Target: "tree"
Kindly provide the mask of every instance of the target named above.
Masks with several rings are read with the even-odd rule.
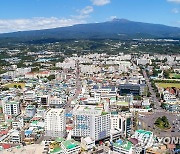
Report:
[[[170,70],[166,70],[163,72],[164,78],[169,78],[170,74]]]
[[[161,103],[161,107],[164,109],[166,109],[166,104],[165,103]]]
[[[18,88],[21,89],[22,89],[21,85],[18,85]]]
[[[55,75],[51,75],[46,78],[50,81],[54,79],[55,79]]]
[[[17,88],[17,85],[14,85],[14,88]]]
[[[6,91],[10,89],[7,87],[2,87],[2,91]]]
[[[168,122],[168,120],[166,116],[164,116],[161,118],[163,122]]]
[[[154,103],[151,103],[150,106],[152,108],[154,108]]]

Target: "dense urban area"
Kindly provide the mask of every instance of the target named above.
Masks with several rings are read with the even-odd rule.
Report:
[[[56,42],[51,40],[39,41],[31,41],[24,43],[11,43],[7,44],[1,41],[0,48],[0,154],[80,154],[96,154],[100,153],[105,154],[163,154],[180,153],[180,45],[180,40],[162,39],[147,39],[121,40],[64,40]]]

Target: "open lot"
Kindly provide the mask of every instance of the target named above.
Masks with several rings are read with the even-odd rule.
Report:
[[[22,89],[23,88],[25,87],[25,83],[10,83],[3,86],[9,88],[14,88],[15,84],[17,87],[20,85]]]
[[[180,88],[180,83],[156,83],[157,86],[163,88],[173,87]]]

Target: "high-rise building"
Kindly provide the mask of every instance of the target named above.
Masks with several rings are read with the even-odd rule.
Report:
[[[103,139],[104,139],[110,136],[110,114],[106,112],[104,112],[103,107],[86,105],[79,105],[75,107],[73,111],[74,121],[73,137],[85,137],[89,136],[90,137],[94,140],[97,141]]]
[[[66,126],[65,111],[66,110],[58,108],[60,109],[51,109],[47,110],[46,114],[45,115],[45,134],[46,136],[55,137],[64,137],[66,128]]]
[[[20,103],[15,101],[7,101],[9,102],[4,102],[3,105],[3,113],[5,113],[7,115],[15,116],[20,114]]]
[[[116,112],[112,112],[111,115],[111,129],[115,130],[119,130],[122,134],[126,136],[130,134],[131,130],[131,128],[132,120],[131,122],[132,114],[130,113],[122,112],[120,113]]]

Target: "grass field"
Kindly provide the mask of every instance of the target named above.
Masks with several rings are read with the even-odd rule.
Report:
[[[180,79],[180,74],[172,73],[170,74],[170,78]]]
[[[20,84],[21,88],[24,88],[25,87],[25,83],[10,83],[3,86],[9,88],[14,88],[14,85],[17,85],[17,88]]]
[[[180,83],[156,83],[158,87],[164,88],[173,87],[180,88]]]

